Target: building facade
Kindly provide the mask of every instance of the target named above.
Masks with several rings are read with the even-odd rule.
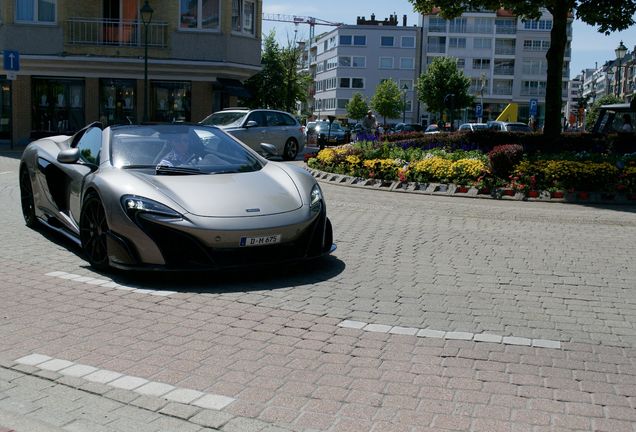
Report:
[[[420,32],[417,26],[407,26],[405,16],[400,26],[396,15],[378,22],[372,14],[370,21],[359,16],[356,25],[343,25],[329,32],[317,36],[307,48],[310,72],[314,78],[314,85],[309,100],[309,109],[317,118],[324,119],[331,115],[342,120],[347,118],[346,105],[355,93],[360,93],[368,102],[374,94],[376,88],[383,80],[392,79],[399,85],[406,105],[406,111],[398,119],[386,119],[387,123],[396,123],[405,119],[407,123],[418,122],[415,110],[416,100],[414,85],[419,69],[419,40]]]
[[[5,70],[0,77],[0,140],[23,144],[34,138],[59,133],[70,133],[93,121],[109,124],[141,121],[144,113],[144,93],[148,94],[147,116],[150,121],[198,121],[210,113],[229,105],[244,92],[241,82],[260,70],[262,0],[151,0],[147,2],[153,11],[150,22],[144,23],[140,14],[145,0],[103,0],[98,2],[63,0],[13,0],[0,2],[0,46],[6,55],[15,53],[19,59],[19,70]],[[147,59],[147,81],[144,71]]]
[[[421,15],[423,72],[436,56],[456,57],[458,66],[471,81],[470,93],[474,96],[477,104],[481,103],[483,121],[494,120],[509,103],[518,103],[518,112],[520,121],[526,121],[530,118],[531,104],[537,107],[536,118],[542,125],[544,114],[547,68],[546,53],[550,45],[550,32],[552,28],[552,16],[543,9],[541,19],[526,21],[514,16],[508,11],[502,9],[495,11],[478,10],[465,13],[456,19],[447,20],[441,17],[438,10],[428,15]],[[568,25],[568,40],[564,59],[563,78],[563,101],[567,101],[567,90],[569,78],[570,44],[572,35],[571,21]],[[462,121],[475,121],[479,118],[476,106],[464,110]],[[427,113],[423,106],[422,122],[431,122],[438,113]]]

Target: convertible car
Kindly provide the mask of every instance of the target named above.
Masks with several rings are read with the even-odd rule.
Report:
[[[32,227],[42,224],[67,236],[80,245],[89,263],[95,268],[195,270],[257,265],[320,257],[334,250],[332,230],[321,189],[313,177],[304,170],[293,165],[269,161],[216,127],[188,124],[103,126],[94,122],[72,136],[57,136],[40,139],[28,145],[22,156],[19,174],[22,209],[26,225]],[[272,146],[263,143],[264,150],[273,152]]]

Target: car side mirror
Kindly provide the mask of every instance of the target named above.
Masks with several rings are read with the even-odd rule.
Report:
[[[268,143],[260,143],[260,147],[263,151],[267,159],[278,156],[278,152],[275,145]]]
[[[58,153],[57,160],[58,162],[66,164],[74,164],[78,162],[80,157],[80,152],[79,148],[71,148],[62,150]]]
[[[247,122],[245,126],[247,128],[255,127],[259,125],[258,124],[256,121],[252,120],[251,120]]]

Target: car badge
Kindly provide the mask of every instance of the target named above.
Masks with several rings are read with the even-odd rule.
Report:
[[[254,212],[258,212],[262,211],[258,208],[250,208],[245,210],[247,211],[245,212],[250,212],[250,213]]]

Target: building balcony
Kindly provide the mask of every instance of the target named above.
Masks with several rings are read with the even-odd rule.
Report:
[[[71,45],[113,46],[144,47],[143,31],[145,26],[140,20],[117,20],[93,18],[71,18],[65,21],[65,43]],[[147,26],[148,36],[148,47],[163,48],[167,47],[167,30],[168,26],[166,22],[152,22]]]

